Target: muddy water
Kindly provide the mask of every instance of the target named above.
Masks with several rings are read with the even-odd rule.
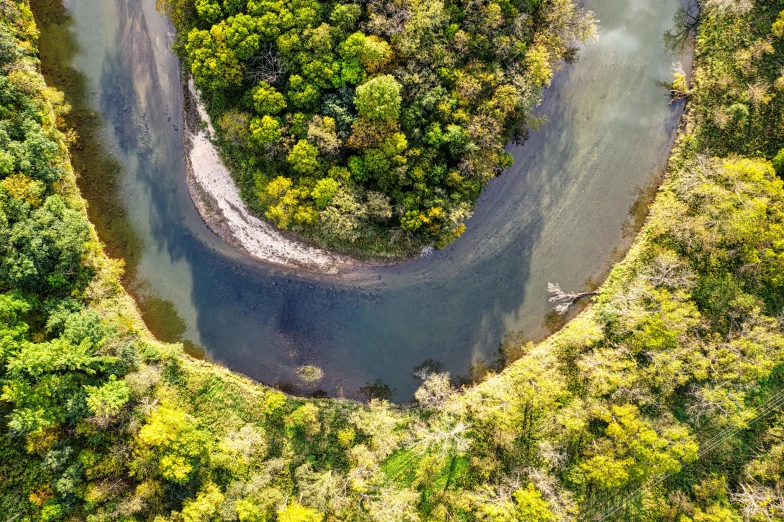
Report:
[[[395,399],[408,400],[417,385],[412,369],[427,359],[437,360],[455,374],[466,374],[470,363],[493,360],[500,343],[509,333],[535,340],[548,332],[546,283],[551,280],[570,290],[581,290],[602,275],[611,260],[630,240],[628,229],[641,196],[663,169],[680,113],[654,81],[669,78],[673,57],[664,51],[661,35],[669,27],[680,0],[585,0],[601,21],[598,41],[582,48],[578,62],[559,73],[537,113],[548,121],[524,146],[510,148],[516,164],[488,186],[464,235],[451,246],[428,257],[394,267],[363,270],[357,282],[296,274],[258,263],[233,250],[206,229],[191,202],[185,184],[178,63],[170,51],[173,29],[155,10],[155,0],[36,0],[32,1],[41,32],[40,45],[42,65],[48,82],[64,90],[73,109],[68,121],[81,135],[73,156],[92,219],[112,255],[127,260],[126,285],[139,302],[149,327],[163,340],[185,342],[187,348],[269,384],[295,384],[302,392],[355,395],[362,384],[379,379],[396,390]],[[296,368],[309,364],[324,369],[325,378],[308,386],[297,380]]]

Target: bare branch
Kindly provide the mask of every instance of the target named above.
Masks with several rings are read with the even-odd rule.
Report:
[[[548,282],[548,294],[550,294],[549,301],[550,302],[555,304],[554,309],[555,312],[561,315],[565,314],[576,302],[585,297],[597,295],[597,291],[592,291],[577,293],[568,293],[563,291],[558,284]]]
[[[286,67],[274,46],[264,46],[257,55],[248,60],[245,74],[245,78],[254,83],[261,81],[265,81],[273,85],[284,76],[287,70]]]

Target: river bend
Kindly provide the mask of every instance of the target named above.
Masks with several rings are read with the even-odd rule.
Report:
[[[601,276],[627,245],[645,193],[664,169],[680,113],[654,81],[669,78],[674,57],[665,52],[661,35],[669,27],[681,0],[585,0],[600,21],[599,40],[581,48],[578,62],[559,71],[537,112],[548,122],[522,146],[510,148],[516,164],[488,185],[465,232],[454,244],[428,257],[393,267],[365,268],[351,280],[295,273],[262,264],[230,248],[206,228],[194,207],[187,191],[182,136],[182,105],[178,63],[170,50],[174,31],[166,19],[155,11],[155,0],[33,0],[40,31],[41,64],[48,83],[63,90],[74,109],[67,120],[81,135],[72,157],[94,223],[110,254],[127,262],[126,286],[138,301],[148,326],[162,340],[185,342],[186,348],[268,384],[301,384],[295,370],[303,365],[316,365],[326,372],[322,382],[300,388],[301,392],[356,396],[358,387],[377,378],[395,388],[398,401],[410,398],[418,383],[412,369],[427,359],[437,360],[455,374],[465,374],[471,362],[492,361],[501,342],[510,332],[534,340],[548,333],[546,284],[552,280],[566,289],[581,290]]]

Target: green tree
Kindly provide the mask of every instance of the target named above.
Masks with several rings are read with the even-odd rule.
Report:
[[[351,83],[357,84],[361,79],[361,71],[366,70],[371,73],[378,71],[392,59],[392,50],[388,43],[377,36],[373,35],[367,36],[361,31],[357,31],[348,37],[340,46],[340,53],[343,60],[344,78]],[[360,76],[348,71],[358,71]]]
[[[155,408],[136,436],[135,461],[131,467],[139,472],[150,466],[156,468],[161,477],[169,481],[179,484],[186,484],[207,461],[210,447],[209,437],[195,426],[195,420],[191,416],[179,409],[164,404]]]
[[[287,105],[283,95],[265,81],[261,81],[251,92],[255,110],[262,115],[274,115],[285,109]]]
[[[697,444],[688,433],[685,427],[669,427],[660,435],[640,415],[638,409],[632,405],[614,406],[602,417],[609,423],[605,431],[607,438],[596,442],[593,450],[596,454],[581,465],[586,477],[606,489],[621,487],[629,483],[643,483],[649,476],[678,471],[683,463],[695,460],[697,456]]]
[[[0,364],[4,365],[7,356],[13,352],[26,337],[29,330],[28,326],[22,319],[25,314],[30,311],[32,307],[30,303],[24,299],[18,292],[9,292],[4,294],[0,294]]]
[[[6,377],[3,382],[2,399],[13,406],[8,419],[8,427],[16,433],[26,434],[65,423],[73,424],[80,419],[89,415],[86,390],[101,386],[108,370],[117,362],[117,358],[99,354],[103,341],[103,333],[97,315],[93,313],[71,314],[66,321],[62,335],[52,340],[40,343],[31,342],[23,337],[7,355]],[[17,337],[25,329],[14,316],[24,309],[19,303],[6,301],[6,312],[16,324],[14,329],[10,331],[3,327],[3,337],[10,335]]]
[[[390,75],[381,75],[370,80],[361,85],[357,88],[355,100],[355,105],[359,114],[371,120],[380,121],[396,120],[399,115],[400,105],[402,100],[400,95],[401,85]]]
[[[223,0],[223,6],[224,10],[227,14],[231,16],[236,15],[240,13],[245,10],[246,6],[246,0]]]
[[[281,228],[285,229],[295,224],[310,224],[317,218],[317,214],[304,200],[309,194],[298,187],[294,187],[291,180],[282,176],[278,176],[267,184],[265,188],[259,194],[260,199],[265,208],[265,216],[273,221]]]
[[[303,74],[310,84],[318,88],[323,89],[328,89],[334,87],[339,87],[341,83],[337,74],[339,71],[338,66],[327,60],[317,60],[319,59],[306,62],[302,68]]]
[[[294,170],[300,174],[305,175],[309,175],[314,173],[318,169],[320,165],[318,157],[318,149],[306,140],[299,140],[287,157],[287,160]]]
[[[442,131],[441,125],[437,122],[433,122],[427,127],[426,132],[424,137],[424,141],[429,145],[433,147],[439,147],[443,143],[444,139],[444,135]]]
[[[330,21],[342,31],[346,32],[354,27],[362,12],[361,10],[361,6],[357,4],[336,4],[330,16]]]
[[[277,512],[278,522],[322,522],[324,519],[324,514],[310,508],[301,505],[296,502],[292,502],[285,507]]]
[[[258,24],[257,20],[250,16],[245,14],[238,14],[228,18],[212,28],[211,33],[217,41],[225,41],[225,45],[236,53],[237,58],[241,61],[248,60],[258,52],[261,40],[258,30]]]
[[[305,109],[310,108],[315,106],[320,98],[321,92],[317,86],[305,80],[302,76],[296,75],[292,75],[289,79],[289,89],[287,92],[287,96],[293,107]]]
[[[773,24],[771,30],[772,34],[778,38],[784,38],[784,9],[779,14],[776,20]]]
[[[108,380],[99,386],[84,386],[87,393],[86,403],[91,412],[99,419],[105,422],[118,413],[123,406],[128,403],[130,396],[130,390],[127,385],[123,380],[117,380],[116,375],[110,375]]]
[[[62,176],[62,171],[55,160],[59,149],[58,145],[36,126],[33,120],[23,117],[19,123],[19,130],[24,137],[22,141],[11,141],[7,146],[7,151],[13,158],[13,170],[24,174],[31,178],[46,182],[54,182]],[[5,140],[0,139],[0,144]]]
[[[516,504],[515,510],[516,514],[516,520],[523,522],[549,522],[555,519],[547,503],[542,497],[540,492],[531,483],[524,489],[519,489],[512,494]]]
[[[468,134],[464,128],[456,124],[450,124],[446,129],[446,131],[443,135],[443,141],[448,144],[449,151],[455,158],[460,156],[466,151],[470,139]]]
[[[221,42],[216,40],[210,31],[194,29],[189,33],[185,46],[190,66],[195,82],[200,88],[212,91],[219,91],[223,89],[239,86],[242,82],[244,69],[236,53]]]
[[[269,391],[266,395],[263,408],[264,414],[269,418],[273,420],[279,420],[282,416],[287,400],[285,395],[277,391]]]
[[[210,24],[217,22],[221,18],[222,12],[219,2],[216,0],[195,0],[195,5],[196,11],[200,19]]]
[[[29,291],[46,291],[70,286],[76,283],[82,271],[81,260],[89,234],[89,228],[84,218],[78,211],[68,208],[59,196],[49,196],[40,208],[30,211],[29,207],[23,209],[15,221],[4,223],[0,220],[0,237],[4,238],[0,246],[0,280],[4,281],[16,288]]]
[[[259,118],[252,118],[250,125],[250,131],[249,142],[256,147],[260,149],[269,144],[278,141],[281,137],[281,133],[280,124],[277,119],[271,116],[266,115]]]
[[[549,64],[550,58],[550,54],[546,47],[542,45],[534,45],[525,53],[525,63],[532,80],[534,84],[538,87],[549,84],[552,77],[552,71]]]
[[[772,162],[773,167],[779,176],[784,176],[784,147],[778,151],[778,152],[773,159]]]
[[[225,497],[218,486],[212,482],[208,482],[201,489],[194,499],[185,500],[181,514],[182,518],[184,522],[207,522],[214,520]]]
[[[14,158],[8,151],[2,150],[0,152],[0,176],[7,176],[13,173],[14,165]]]
[[[323,209],[332,201],[334,195],[338,189],[339,184],[335,179],[329,178],[323,178],[318,181],[311,194],[315,201],[318,208]]]
[[[309,438],[313,437],[321,432],[322,426],[319,417],[320,410],[315,404],[307,403],[299,407],[290,414],[286,420],[286,429],[292,434],[302,434]]]
[[[267,522],[271,519],[271,515],[269,515],[257,505],[256,501],[249,499],[241,499],[237,501],[236,506],[237,515],[240,522]]]

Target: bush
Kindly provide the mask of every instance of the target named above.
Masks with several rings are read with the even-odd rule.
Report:
[[[781,148],[772,160],[772,164],[774,169],[779,176],[784,176],[784,148]]]

